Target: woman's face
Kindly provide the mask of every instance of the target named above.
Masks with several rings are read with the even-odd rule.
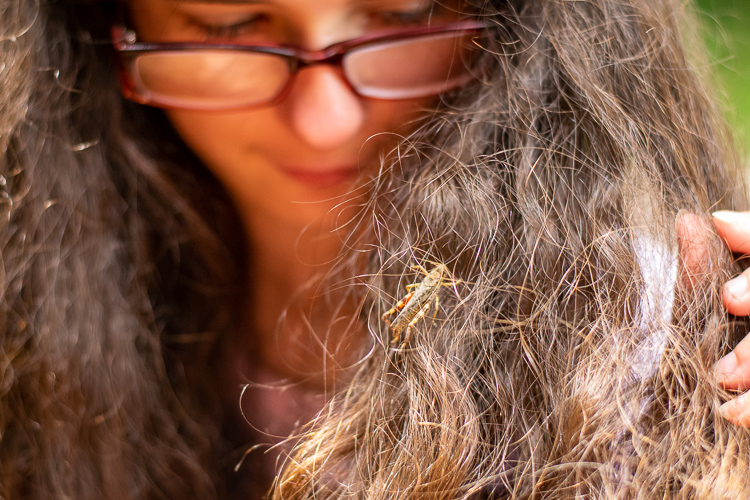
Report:
[[[319,64],[300,69],[283,99],[275,104],[249,110],[209,111],[168,110],[167,114],[184,140],[227,187],[240,210],[287,225],[305,226],[338,204],[354,187],[354,180],[378,167],[379,154],[411,129],[415,120],[434,98],[402,100],[380,100],[363,98],[353,92],[335,67]],[[200,41],[217,39],[268,45],[289,45],[314,51],[342,41],[381,31],[420,26],[441,18],[451,20],[455,15],[454,9],[439,7],[426,0],[130,0],[129,5],[132,22],[140,40],[156,42]]]

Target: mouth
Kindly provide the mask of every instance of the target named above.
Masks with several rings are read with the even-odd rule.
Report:
[[[316,170],[312,171],[307,169],[288,167],[281,168],[281,171],[287,176],[302,184],[316,188],[323,188],[332,187],[344,183],[350,182],[357,176],[359,172],[358,168],[351,166],[345,167],[336,167],[320,171]]]

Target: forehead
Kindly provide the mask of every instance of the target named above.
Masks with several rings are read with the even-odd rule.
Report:
[[[456,0],[445,0],[436,2],[436,0],[150,0],[156,2],[160,2],[176,6],[180,4],[226,5],[277,5],[281,4],[288,5],[295,5],[301,7],[317,8],[335,5],[357,6],[380,5],[423,5],[435,3],[455,4]],[[134,3],[132,0],[128,3]]]
[[[267,11],[311,18],[324,17],[348,17],[350,13],[374,10],[394,11],[431,9],[435,5],[446,7],[455,12],[461,0],[125,0],[131,14],[138,14],[138,17],[165,20],[180,12],[189,12],[196,15],[214,13],[227,13]]]
[[[461,0],[126,0],[129,20],[140,35],[159,41],[183,41],[205,36],[204,26],[241,26],[250,18],[261,18],[257,31],[251,34],[254,38],[272,37],[275,42],[326,46],[341,40],[360,36],[369,29],[400,26],[400,18],[410,20],[409,15],[421,16],[420,20],[429,18],[446,20],[457,17],[461,11]],[[384,19],[386,24],[378,25]]]

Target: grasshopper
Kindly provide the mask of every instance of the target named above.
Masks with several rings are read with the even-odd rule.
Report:
[[[455,281],[448,279],[449,272],[446,266],[439,263],[428,272],[420,266],[414,266],[426,273],[424,278],[421,282],[405,286],[408,294],[404,297],[381,317],[391,328],[393,336],[392,343],[397,342],[405,331],[401,345],[401,350],[407,345],[412,328],[427,312],[434,301],[436,315],[438,308],[438,291],[441,286],[455,286]],[[389,316],[398,313],[392,322],[388,320]]]

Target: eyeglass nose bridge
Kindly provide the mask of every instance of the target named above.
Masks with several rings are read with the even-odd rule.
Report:
[[[341,70],[345,52],[338,50],[325,50],[311,51],[296,49],[293,54],[289,54],[289,68],[292,75],[303,69],[320,65],[328,65]]]
[[[318,65],[326,65],[338,73],[340,79],[359,97],[390,100],[437,95],[448,87],[420,89],[418,93],[390,92],[372,88],[359,80],[358,68],[364,67],[354,58],[351,65],[347,62],[350,55],[354,56],[360,50],[367,52],[375,49],[374,45],[417,39],[430,35],[445,36],[452,33],[473,34],[486,27],[484,21],[470,20],[444,26],[415,28],[386,34],[378,33],[351,40],[346,40],[321,49],[309,50],[301,47],[245,44],[234,41],[186,42],[138,42],[133,31],[122,25],[112,26],[112,41],[117,52],[123,93],[129,98],[141,103],[171,109],[187,109],[216,110],[248,108],[280,102],[289,91],[297,74],[301,69]],[[142,54],[157,53],[172,53],[184,51],[200,51],[208,50],[251,52],[279,58],[287,63],[287,81],[281,77],[279,92],[260,101],[229,103],[222,102],[204,104],[201,97],[161,95],[135,82],[138,71],[134,63]]]
[[[289,71],[289,75],[286,83],[281,91],[272,102],[279,102],[285,99],[293,86],[297,75],[300,71],[307,68],[325,65],[330,67],[337,72],[345,85],[356,95],[361,95],[352,83],[343,68],[343,59],[347,52],[340,47],[335,46],[324,49],[311,51],[303,49],[295,49],[286,55]]]

